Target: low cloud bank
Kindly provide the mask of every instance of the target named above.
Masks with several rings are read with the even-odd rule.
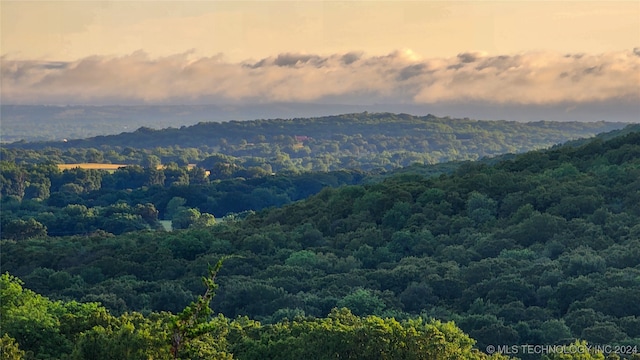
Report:
[[[476,102],[507,105],[544,105],[564,103],[617,102],[640,102],[640,47],[632,50],[597,54],[563,54],[547,52],[535,52],[511,55],[491,56],[481,53],[462,53],[452,58],[426,58],[407,50],[393,52],[384,56],[368,56],[360,51],[324,56],[311,54],[285,53],[255,61],[232,63],[220,56],[195,58],[191,52],[153,59],[141,51],[121,57],[91,56],[72,62],[50,62],[1,59],[2,94],[3,104],[115,104],[216,103],[319,102],[326,101],[370,104],[379,103],[431,104]]]

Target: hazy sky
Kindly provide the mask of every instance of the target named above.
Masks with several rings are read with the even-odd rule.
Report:
[[[640,1],[329,1],[232,1],[1,1],[2,103],[135,103],[317,101],[352,103],[402,103],[477,102],[503,104],[539,104],[599,102],[640,103]]]
[[[361,50],[370,55],[382,55],[400,49],[410,49],[425,57],[448,57],[462,52],[481,51],[496,55],[536,50],[598,53],[607,51],[630,50],[640,45],[640,1],[615,2],[605,1],[450,1],[361,1],[339,2],[304,1],[253,1],[249,2],[205,1],[6,1],[2,0],[2,53],[12,58],[69,61],[92,55],[122,55],[143,50],[153,57],[170,55],[195,49],[198,56],[210,56],[222,53],[229,62],[263,58],[285,52],[300,52],[324,55]]]

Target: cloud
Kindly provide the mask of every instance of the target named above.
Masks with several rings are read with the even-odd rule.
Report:
[[[267,102],[320,102],[330,99],[334,101],[342,99],[364,103],[390,103],[395,102],[425,104],[474,102],[517,105],[604,102],[609,101],[640,102],[640,50],[636,49],[598,54],[566,54],[539,52],[495,56],[469,52],[450,58],[425,58],[409,50],[395,51],[383,56],[368,56],[360,52],[351,52],[326,56],[300,53],[284,53],[255,61],[227,62],[223,55],[196,58],[193,52],[153,58],[141,51],[123,56],[91,56],[71,62],[53,62],[14,60],[1,57],[2,103],[27,104],[87,104]]]

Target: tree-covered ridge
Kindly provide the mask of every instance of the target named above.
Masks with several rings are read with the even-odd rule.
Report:
[[[219,165],[232,172],[234,167],[251,168],[269,166],[270,171],[320,171],[350,169],[370,170],[375,169],[391,169],[410,165],[415,162],[429,164],[454,160],[474,160],[487,156],[526,151],[547,147],[573,139],[592,136],[598,133],[622,128],[625,124],[617,123],[543,122],[527,123],[441,118],[430,115],[421,117],[404,114],[376,113],[361,113],[316,118],[233,121],[221,123],[201,123],[188,127],[157,130],[141,128],[134,132],[64,142],[14,143],[6,146],[2,154],[3,159],[18,162],[39,162],[44,159],[61,163],[103,162],[146,165],[157,161],[164,163],[175,162],[180,165],[199,163],[207,169]]]
[[[323,187],[377,181],[395,171],[426,174],[451,173],[461,162],[421,166],[448,158],[476,158],[485,153],[478,147],[450,147],[446,154],[437,150],[425,153],[405,150],[411,146],[429,146],[434,142],[425,140],[415,126],[445,128],[444,132],[433,136],[447,135],[442,141],[453,143],[452,137],[463,138],[463,143],[480,133],[461,128],[460,124],[467,123],[468,127],[491,127],[492,123],[387,114],[357,114],[347,116],[312,119],[257,121],[226,124],[202,124],[202,126],[236,126],[243,129],[257,127],[276,132],[310,128],[321,137],[328,132],[316,127],[331,125],[370,133],[332,136],[333,145],[325,146],[310,137],[277,135],[270,141],[263,135],[256,135],[263,153],[255,154],[249,149],[258,147],[240,138],[238,145],[231,145],[224,139],[225,147],[182,148],[173,146],[167,148],[137,149],[126,147],[79,148],[30,150],[3,147],[0,165],[0,193],[3,209],[1,222],[5,229],[3,238],[20,238],[45,234],[56,235],[86,234],[99,230],[117,234],[128,231],[160,228],[158,219],[171,220],[178,215],[177,228],[187,227],[194,223],[211,223],[210,215],[219,218],[229,214],[282,205],[316,193]],[[55,163],[74,163],[95,162],[134,164],[116,170],[76,169],[59,170]],[[556,130],[563,129],[574,135],[593,128],[610,127],[616,124],[576,124],[538,123],[534,125]],[[497,130],[488,138],[474,140],[491,142],[491,146],[497,146],[493,140],[506,139],[503,133],[511,126],[529,126],[515,123],[493,122]],[[343,168],[374,169],[366,180],[360,169],[344,172]],[[617,132],[627,132],[638,128],[631,125]],[[562,138],[564,135],[552,134],[551,139]],[[372,126],[382,133],[371,134]],[[186,166],[191,162],[198,162],[196,167]],[[218,151],[233,153],[238,156],[226,155]],[[515,142],[530,138],[519,136]],[[272,144],[284,141],[283,146]],[[534,141],[530,146],[541,145]],[[329,169],[341,169],[325,173]]]
[[[210,277],[206,294],[175,315],[167,312],[144,315],[136,312],[114,316],[98,303],[87,303],[52,301],[23,287],[20,279],[4,273],[0,278],[0,311],[3,323],[0,340],[1,358],[10,360],[29,359],[111,359],[118,360],[141,359],[208,359],[212,360],[251,359],[298,359],[302,358],[325,359],[343,358],[348,359],[444,359],[509,359],[498,354],[489,356],[472,347],[476,343],[451,322],[425,321],[420,318],[404,321],[374,316],[360,317],[354,315],[347,309],[334,309],[326,318],[311,318],[297,317],[269,325],[264,325],[244,317],[232,319],[213,314],[209,306],[215,284]]]
[[[380,113],[365,113],[359,113],[309,118],[279,119],[266,119],[246,121],[202,122],[192,126],[159,130],[143,127],[134,132],[83,139],[72,139],[65,142],[21,142],[10,144],[11,147],[32,148],[40,148],[49,146],[58,148],[89,147],[105,145],[142,148],[165,147],[175,145],[186,147],[197,147],[203,144],[216,145],[223,143],[223,139],[235,143],[243,139],[249,142],[262,136],[268,139],[275,139],[279,136],[295,136],[326,140],[336,136],[360,134],[364,136],[378,135],[395,137],[405,135],[452,134],[454,139],[470,140],[476,136],[496,131],[501,132],[510,137],[525,137],[523,133],[543,140],[545,136],[559,139],[563,136],[580,134],[584,135],[622,128],[626,124],[611,122],[541,122],[522,123],[510,121],[481,121],[466,119],[452,119],[448,117],[437,117],[433,115],[417,116],[406,114]]]
[[[232,318],[245,315],[268,324],[299,315],[326,317],[334,307],[347,307],[357,316],[374,315],[406,320],[417,315],[454,322],[478,342],[480,350],[491,344],[554,344],[583,339],[595,344],[640,346],[640,197],[640,133],[635,132],[608,140],[597,139],[586,144],[528,153],[493,165],[465,164],[453,174],[430,178],[408,172],[374,184],[328,188],[306,200],[255,214],[242,221],[231,219],[211,227],[169,233],[140,232],[111,237],[100,236],[27,239],[3,242],[3,269],[21,277],[31,289],[57,299],[99,301],[117,314],[129,311],[179,311],[199,292],[199,277],[220,255],[239,254],[243,257],[228,260],[223,269],[218,294],[212,301],[213,308]]]

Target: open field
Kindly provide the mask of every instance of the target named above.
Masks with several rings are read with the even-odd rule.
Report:
[[[78,168],[86,169],[107,170],[113,171],[121,167],[128,166],[125,164],[117,164],[95,163],[72,163],[68,164],[59,164],[57,165],[60,170],[64,170]]]
[[[172,221],[170,220],[159,220],[160,224],[162,225],[166,232],[167,231],[172,231]]]
[[[113,171],[117,170],[119,168],[129,166],[128,164],[118,164],[96,163],[70,163],[68,164],[59,164],[57,165],[60,170],[64,170],[77,168],[88,169],[102,170]],[[194,168],[197,164],[188,164],[186,168],[190,169]],[[164,165],[158,165],[157,168],[159,170],[164,168]]]

